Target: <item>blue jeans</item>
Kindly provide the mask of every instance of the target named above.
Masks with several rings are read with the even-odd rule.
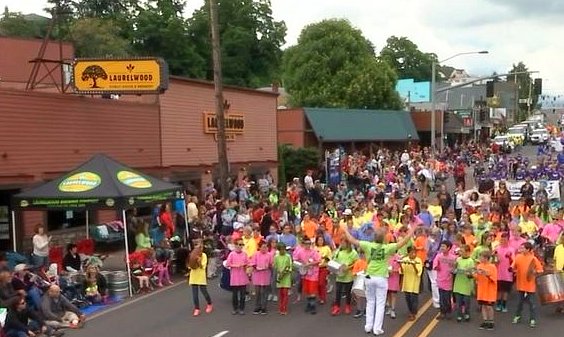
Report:
[[[527,292],[519,291],[519,299],[515,316],[521,316],[523,308],[523,304],[526,303],[528,304],[530,313],[530,320],[536,320],[536,298],[535,293],[531,293]]]
[[[49,263],[48,256],[42,256],[32,255],[32,263],[35,268],[39,269],[42,267],[48,268],[49,267]]]
[[[40,289],[35,286],[32,286],[27,292],[27,296],[28,302],[33,308],[35,310],[40,310],[41,300],[41,298],[42,294]]]
[[[469,296],[457,293],[454,293],[454,294],[456,301],[457,313],[457,317],[462,317],[465,315],[470,315],[471,297]],[[464,308],[464,311],[461,309]]]
[[[25,331],[14,329],[10,329],[6,331],[5,330],[6,337],[28,337],[27,331]],[[41,326],[38,322],[34,321],[30,321],[28,325],[28,329],[29,331],[38,332],[41,330]],[[49,327],[47,327],[46,335],[51,335],[53,331],[53,329]]]

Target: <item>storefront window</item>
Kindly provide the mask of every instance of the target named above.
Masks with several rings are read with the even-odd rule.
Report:
[[[47,222],[47,227],[49,231],[53,231],[58,230],[83,226],[87,225],[86,224],[86,211],[80,211],[65,210],[61,211],[48,211]]]

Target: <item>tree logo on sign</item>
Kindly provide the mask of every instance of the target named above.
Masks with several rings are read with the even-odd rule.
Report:
[[[82,81],[87,81],[92,80],[92,83],[91,88],[100,88],[97,84],[97,80],[100,79],[107,80],[108,76],[105,71],[101,66],[97,65],[89,65],[82,73],[82,78],[81,76]]]

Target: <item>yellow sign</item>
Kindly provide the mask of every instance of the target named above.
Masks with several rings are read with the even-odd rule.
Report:
[[[245,120],[243,115],[239,114],[225,114],[225,131],[227,140],[234,140],[235,135],[244,133],[245,124]],[[213,134],[217,136],[217,130],[218,130],[216,114],[215,113],[205,112],[204,115],[204,132],[207,134]]]
[[[119,171],[117,174],[117,178],[120,182],[129,187],[142,189],[145,188],[150,188],[152,185],[150,181],[136,173],[128,171]]]
[[[63,192],[72,192],[76,193],[89,191],[95,188],[101,184],[101,180],[100,176],[94,173],[90,172],[80,172],[69,177],[63,180],[58,186],[59,190]]]
[[[164,60],[156,58],[150,59],[76,59],[73,65],[73,84],[75,89],[78,93],[93,94],[127,94],[160,93],[164,92],[168,86],[168,71],[167,66]]]

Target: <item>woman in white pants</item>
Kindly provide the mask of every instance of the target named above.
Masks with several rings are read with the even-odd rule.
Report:
[[[432,268],[433,261],[435,257],[439,250],[441,241],[441,231],[437,228],[432,228],[431,232],[429,237],[427,250],[428,252],[428,256],[426,264],[426,271],[429,279],[431,290],[433,307],[438,309],[440,307],[439,300],[439,291],[437,283],[437,271]]]
[[[374,242],[364,241],[360,241],[356,239],[349,233],[346,225],[342,225],[343,232],[345,233],[347,240],[356,246],[360,246],[365,253],[368,265],[367,264],[365,285],[366,293],[366,323],[364,329],[366,333],[373,332],[375,336],[384,334],[383,327],[383,322],[385,310],[385,306],[388,284],[389,257],[406,244],[412,237],[417,226],[412,226],[405,237],[396,243],[385,243],[386,232],[381,229],[377,229],[374,236]]]

